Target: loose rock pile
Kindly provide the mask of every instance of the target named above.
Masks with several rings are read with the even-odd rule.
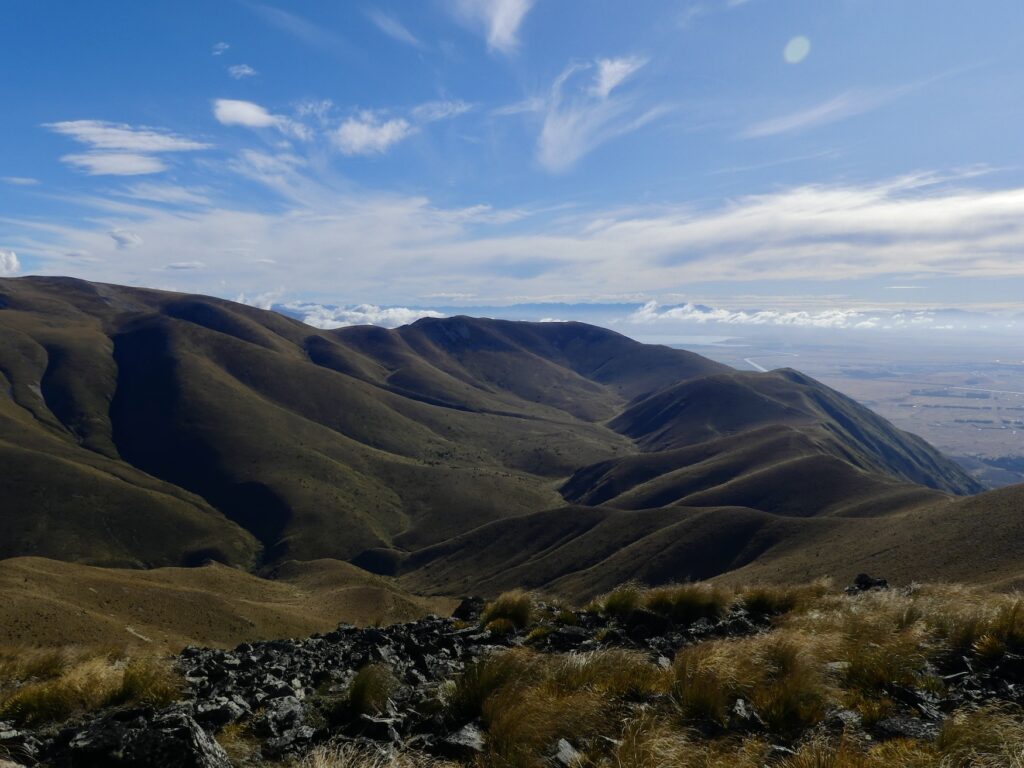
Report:
[[[640,610],[622,621],[583,611],[565,612],[528,638],[526,631],[494,632],[481,628],[482,599],[466,599],[450,618],[428,617],[415,622],[379,628],[360,628],[344,625],[331,632],[303,639],[247,643],[229,651],[187,647],[175,662],[188,684],[188,698],[160,711],[149,708],[121,710],[88,718],[54,732],[30,734],[0,722],[0,754],[64,768],[224,768],[231,763],[212,735],[237,722],[260,740],[262,756],[272,760],[299,755],[325,740],[350,740],[392,744],[453,758],[467,757],[483,749],[483,736],[475,723],[453,722],[441,706],[440,686],[458,676],[470,662],[496,650],[525,645],[541,652],[560,653],[613,647],[639,649],[667,667],[677,648],[705,638],[750,634],[767,625],[753,621],[739,607],[719,622],[705,619],[680,627],[660,615]],[[389,668],[397,682],[382,713],[349,713],[342,704],[358,670],[375,663]]]

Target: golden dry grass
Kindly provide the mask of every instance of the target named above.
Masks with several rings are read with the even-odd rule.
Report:
[[[390,668],[385,665],[375,664],[366,666],[359,670],[350,685],[348,693],[348,705],[351,712],[358,715],[377,715],[384,711],[388,700],[397,686],[397,682]]]
[[[335,747],[326,746],[317,748],[297,764],[298,768],[454,768],[454,763],[438,760],[425,756],[406,753],[396,753],[387,749],[378,749],[350,744],[346,744]]]
[[[510,625],[514,628],[524,628],[529,625],[534,612],[533,597],[527,592],[520,590],[513,590],[502,594],[486,606],[482,616],[484,623],[490,626],[500,621],[506,622],[505,627]]]
[[[9,719],[20,725],[34,726],[63,720],[75,714],[126,704],[149,704],[159,707],[179,698],[182,692],[182,679],[172,671],[168,660],[153,656],[138,656],[126,658],[122,650],[105,648],[69,648],[61,651],[30,649],[8,649],[0,653],[0,719]]]
[[[547,656],[518,648],[482,659],[445,690],[448,708],[460,722],[480,718],[487,734],[487,749],[479,768],[533,768],[546,765],[557,739],[566,738],[583,754],[583,765],[601,768],[714,768],[776,765],[782,768],[881,768],[888,766],[951,768],[1024,768],[1024,714],[1016,709],[989,707],[973,712],[960,711],[946,722],[937,741],[896,740],[867,744],[818,727],[832,710],[856,708],[867,726],[901,710],[888,695],[893,686],[910,686],[942,694],[945,683],[933,674],[931,665],[955,652],[992,659],[1022,646],[1024,614],[1017,596],[943,585],[845,595],[818,583],[797,587],[755,587],[730,589],[698,584],[647,590],[629,584],[594,602],[592,609],[613,616],[626,616],[642,607],[686,620],[722,615],[734,606],[771,620],[770,630],[755,635],[705,641],[679,650],[672,668],[665,671],[643,655],[617,650]],[[742,698],[764,723],[751,733],[735,726],[733,710]],[[789,756],[771,750],[778,742],[795,745]]]

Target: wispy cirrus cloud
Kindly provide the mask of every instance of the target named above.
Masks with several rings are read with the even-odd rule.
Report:
[[[351,48],[347,40],[322,25],[313,22],[295,13],[270,5],[242,0],[240,1],[252,10],[267,24],[291,36],[303,44],[333,52],[350,52]]]
[[[617,95],[613,93],[648,62],[642,57],[631,56],[619,58],[599,59],[592,64],[572,64],[556,78],[543,105],[544,118],[537,144],[537,159],[544,169],[554,173],[565,171],[581,158],[605,142],[636,130],[660,116],[666,109],[665,105],[644,106],[634,97]]]
[[[866,184],[801,185],[738,198],[714,206],[644,205],[621,209],[514,212],[482,206],[447,208],[420,196],[386,195],[335,184],[298,158],[251,152],[228,168],[280,195],[285,204],[280,210],[246,211],[223,199],[185,208],[141,200],[128,206],[91,198],[78,201],[99,209],[73,226],[0,216],[5,245],[33,258],[42,270],[116,282],[139,281],[218,293],[224,282],[255,296],[286,283],[293,292],[330,300],[392,302],[413,307],[442,286],[449,292],[475,295],[481,304],[545,297],[660,296],[702,283],[862,280],[906,281],[911,274],[916,285],[935,277],[963,279],[1024,276],[1024,187],[979,186],[976,171],[946,175],[925,173]],[[174,270],[174,283],[160,283],[153,275],[166,275],[170,252],[204,264],[202,269]],[[743,309],[735,321],[769,321],[771,317]],[[130,263],[118,249],[132,248]],[[75,254],[90,254],[88,264]]]
[[[259,73],[254,68],[246,64],[241,64],[228,67],[228,73],[231,78],[238,80],[256,76]]]
[[[198,206],[207,205],[212,201],[203,191],[172,184],[136,183],[120,189],[113,190],[112,194],[122,197],[172,205],[185,205]]]
[[[749,126],[741,132],[740,136],[747,139],[759,138],[803,131],[819,126],[839,121],[875,110],[892,102],[907,92],[909,88],[896,88],[894,89],[862,90],[847,91],[807,108],[758,122]]]
[[[926,79],[884,87],[850,89],[808,107],[753,123],[740,133],[741,138],[757,138],[804,131],[820,126],[837,122],[882,108],[918,90],[975,69],[983,65],[976,64],[939,73]]]
[[[143,153],[182,152],[209,149],[211,145],[180,136],[169,131],[148,127],[137,127],[126,124],[95,120],[73,120],[44,124],[46,128],[69,137],[100,151],[123,151]]]
[[[636,56],[627,56],[618,58],[601,58],[596,61],[597,71],[594,82],[590,89],[592,94],[601,99],[606,99],[615,88],[648,63],[648,58]]]
[[[482,32],[490,49],[507,54],[515,52],[519,46],[519,28],[534,4],[535,0],[450,0],[450,6],[457,19],[466,25]]]
[[[40,184],[39,180],[31,177],[5,176],[0,178],[4,183],[15,186],[36,186]]]
[[[231,47],[229,43],[221,41],[221,42],[215,43],[211,50],[211,55],[216,56],[220,56],[227,52]]]
[[[92,175],[118,175],[125,176],[157,173],[166,170],[168,166],[158,155],[211,149],[210,144],[193,140],[163,129],[97,120],[73,120],[43,124],[47,128],[88,146],[88,152],[67,154],[61,158],[64,162]]]
[[[423,122],[432,122],[457,117],[472,110],[472,105],[462,100],[440,100],[423,103],[413,108],[410,113],[414,119]]]
[[[71,165],[90,175],[132,176],[154,174],[168,170],[168,165],[157,157],[130,153],[125,153],[103,152],[105,153],[74,153],[62,156],[61,160],[67,164]]]
[[[397,17],[379,9],[372,9],[367,12],[367,16],[378,29],[388,36],[397,41],[421,50],[426,47],[421,40],[414,35]]]

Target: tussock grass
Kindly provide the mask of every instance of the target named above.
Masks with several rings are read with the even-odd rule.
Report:
[[[485,625],[490,624],[497,620],[505,620],[509,622],[516,628],[521,629],[527,627],[530,623],[534,613],[533,598],[529,593],[521,590],[513,590],[502,594],[485,607],[482,618]]]
[[[42,649],[6,647],[0,649],[0,688],[30,680],[44,680],[56,678],[65,671],[73,653],[72,649]]]
[[[779,635],[704,643],[684,650],[678,654],[674,666],[673,700],[684,720],[706,721],[722,726],[728,724],[729,714],[739,698],[752,703],[766,726],[776,733],[795,733],[814,725],[824,717],[831,697],[823,676],[819,659],[813,648],[804,643],[805,638],[794,635]]]
[[[516,624],[510,620],[505,618],[496,618],[486,623],[484,627],[486,630],[498,636],[506,636],[514,634],[517,628]]]
[[[936,743],[937,748],[943,757],[946,765],[958,767],[976,766],[983,768],[1006,766],[1013,768],[1024,768],[1024,714],[1019,708],[992,706],[969,712],[961,712],[948,719],[944,724]]]
[[[684,649],[677,654],[674,666],[675,678],[671,696],[685,719],[704,720],[725,726],[729,709],[733,702],[730,693],[735,686],[719,652],[720,647],[713,644],[703,644]]]
[[[616,732],[621,709],[628,702],[644,701],[664,694],[670,687],[671,675],[655,665],[643,654],[621,650],[605,650],[557,655],[547,655],[516,649],[487,657],[468,668],[454,683],[447,694],[447,706],[453,722],[463,722],[479,718],[487,731],[487,750],[480,765],[505,768],[532,768],[547,765],[546,754],[558,739],[565,738],[575,743]]]
[[[503,688],[525,684],[535,673],[538,666],[538,658],[528,652],[516,650],[504,653],[490,655],[468,666],[461,676],[456,679],[447,696],[447,707],[457,720],[468,721],[481,717],[484,705],[489,698]]]
[[[399,753],[386,749],[378,749],[350,744],[344,744],[336,747],[326,746],[317,748],[298,763],[298,768],[453,768],[457,764],[408,753]]]
[[[390,668],[381,664],[373,664],[364,667],[357,672],[349,687],[348,696],[348,706],[352,714],[359,715],[377,715],[384,711],[388,701],[397,686],[397,682]]]
[[[598,602],[598,610],[606,615],[622,619],[626,618],[640,607],[642,603],[642,594],[640,588],[632,584],[625,584],[611,592]]]
[[[20,725],[33,726],[60,721],[79,713],[95,711],[110,706],[134,704],[166,705],[179,698],[182,692],[182,682],[165,660],[150,657],[122,658],[119,651],[88,649],[69,649],[58,654],[51,652],[27,653],[18,660],[7,659],[3,673],[5,688],[0,694],[0,719],[9,719]]]
[[[755,585],[741,589],[737,594],[737,601],[752,617],[763,618],[779,616],[810,605],[829,591],[831,584],[829,580],[820,580],[808,585]]]
[[[680,623],[691,623],[700,619],[719,619],[727,613],[735,595],[730,591],[712,584],[700,583],[663,587],[650,590],[642,595],[642,603],[645,608],[667,616]]]

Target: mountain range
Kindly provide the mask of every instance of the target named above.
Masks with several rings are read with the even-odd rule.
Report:
[[[628,579],[658,582],[739,575],[777,580],[852,573],[877,565],[899,571],[930,567],[920,578],[940,578],[976,559],[991,579],[1009,579],[1019,555],[1013,540],[1024,494],[1019,487],[986,494],[972,478],[922,440],[897,429],[865,407],[795,370],[743,373],[689,352],[637,342],[605,329],[574,322],[530,323],[459,317],[427,319],[393,330],[364,326],[322,331],[277,313],[219,299],[49,277],[0,279],[0,500],[0,558],[32,556],[107,567],[195,566],[211,560],[263,575],[290,561],[340,560],[399,579],[408,589],[444,595],[527,585],[586,595]]]

